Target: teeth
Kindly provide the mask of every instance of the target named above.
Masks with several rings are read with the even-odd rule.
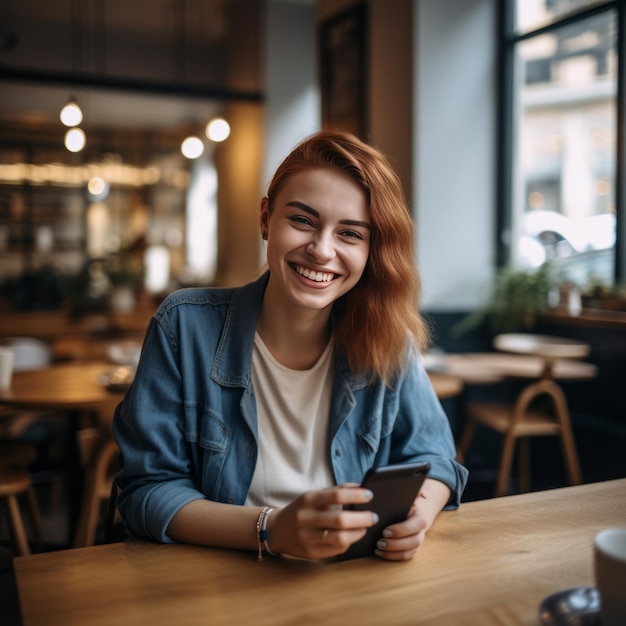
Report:
[[[334,275],[333,273],[319,272],[314,271],[304,267],[300,265],[296,265],[295,268],[298,273],[316,282],[329,282],[333,279]]]

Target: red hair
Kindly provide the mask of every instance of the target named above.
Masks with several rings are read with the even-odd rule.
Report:
[[[378,378],[389,384],[405,363],[408,342],[412,339],[419,349],[425,349],[429,338],[428,330],[418,310],[420,283],[414,256],[413,224],[399,178],[384,155],[351,134],[339,131],[321,131],[301,142],[279,166],[268,188],[269,210],[273,210],[273,200],[288,178],[302,170],[327,168],[339,171],[349,176],[364,190],[368,203],[371,222],[370,254],[363,274],[356,286],[336,302],[337,323],[335,329],[335,338],[338,349],[346,354],[351,369],[357,374]]]

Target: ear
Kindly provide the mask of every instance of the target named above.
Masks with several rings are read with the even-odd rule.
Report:
[[[267,239],[267,233],[268,235],[270,216],[269,205],[269,201],[268,197],[263,197],[261,201],[260,227],[260,228],[263,239]]]

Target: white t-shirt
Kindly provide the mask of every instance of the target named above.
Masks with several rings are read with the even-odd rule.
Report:
[[[252,377],[256,398],[258,421],[258,457],[250,489],[246,501],[246,505],[283,507],[305,492],[328,487],[335,484],[328,452],[327,438],[333,378],[333,341],[331,340],[316,364],[309,370],[292,370],[278,363],[257,333],[255,337],[252,359]]]

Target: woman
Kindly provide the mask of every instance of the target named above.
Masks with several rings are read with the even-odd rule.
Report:
[[[298,145],[279,167],[261,203],[260,230],[267,247],[268,270],[258,281],[237,289],[184,289],[167,297],[150,323],[134,383],[114,417],[114,434],[121,451],[119,509],[131,534],[163,542],[183,542],[240,549],[314,559],[339,556],[378,520],[373,512],[345,510],[341,506],[367,502],[373,494],[358,486],[369,467],[428,460],[432,470],[407,519],[384,530],[375,554],[387,560],[408,560],[415,554],[441,508],[458,506],[468,472],[454,461],[455,451],[449,424],[418,357],[428,335],[417,310],[419,283],[414,265],[412,224],[398,179],[381,153],[345,132],[319,132]]]

